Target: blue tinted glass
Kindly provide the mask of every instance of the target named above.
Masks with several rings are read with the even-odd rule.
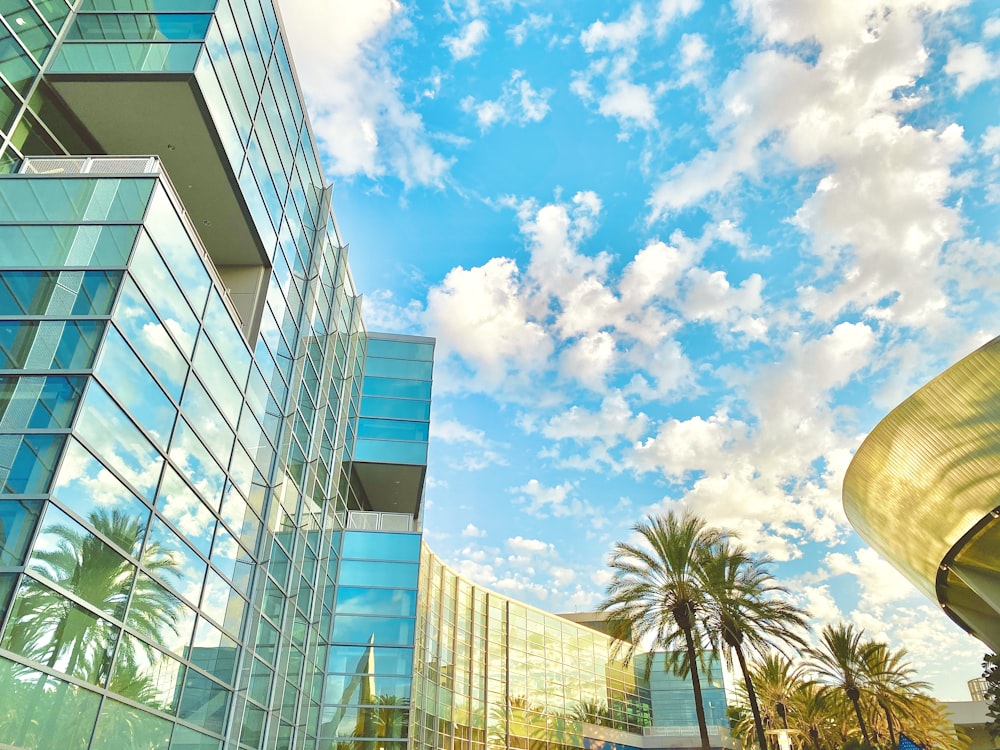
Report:
[[[221,733],[225,725],[225,719],[231,692],[222,686],[192,670],[189,669],[178,713],[179,717],[210,731]]]
[[[427,421],[430,417],[430,402],[424,400],[394,399],[365,396],[361,399],[360,415],[364,416]]]
[[[120,222],[141,221],[155,181],[149,178],[73,178],[23,177],[4,181],[4,190],[0,192],[0,222],[20,223],[37,222],[69,224],[82,221]]]
[[[158,187],[150,206],[145,225],[157,247],[165,258],[169,259],[169,266],[196,314],[202,314],[211,283],[208,273],[196,247],[180,219],[165,191],[162,187]]]
[[[149,535],[143,555],[143,562],[160,581],[195,602],[199,600],[202,590],[207,564],[160,519],[154,517],[150,527]]]
[[[31,539],[40,512],[42,501],[21,501],[5,499],[0,501],[0,567],[16,567],[23,563],[24,554]],[[0,599],[0,611],[5,607],[6,602]]]
[[[433,364],[428,362],[394,359],[387,359],[368,356],[365,360],[365,376],[385,377],[407,379],[416,379],[429,381],[432,376]]]
[[[340,557],[367,560],[401,560],[417,562],[420,558],[420,534],[392,534],[375,531],[349,531],[344,533],[344,545]]]
[[[363,391],[365,395],[428,400],[431,396],[431,385],[430,381],[410,380],[401,380],[390,378],[370,377],[371,373],[366,373],[363,384]]]
[[[171,445],[169,455],[177,464],[188,481],[199,490],[207,503],[213,508],[217,508],[220,501],[225,481],[225,476],[219,465],[182,418],[178,423]]]
[[[412,590],[384,589],[352,588],[341,586],[337,591],[335,611],[339,614],[360,614],[415,617],[416,603],[416,592]]]
[[[419,534],[390,533],[355,531],[346,531],[344,535],[343,547],[341,557],[346,558],[377,560],[418,561],[420,556],[420,546],[421,538]]]
[[[407,618],[393,618],[338,615],[334,617],[334,624],[331,641],[343,643],[362,643],[410,645],[413,644],[414,620]]]
[[[56,464],[66,439],[65,435],[30,434],[18,436],[6,436],[0,448],[0,492],[12,494],[44,494],[48,492]],[[7,471],[2,467],[11,467]]]
[[[393,442],[385,440],[367,439],[358,439],[355,445],[353,453],[353,460],[360,462],[409,464],[426,464],[427,458],[427,444],[422,442]]]
[[[418,569],[417,564],[388,562],[374,562],[350,560],[343,560],[340,565],[339,584],[346,586],[378,586],[402,588],[416,588]]]
[[[69,32],[67,38],[74,40],[126,40],[181,41],[203,39],[212,16],[205,14],[171,14],[119,13],[117,14],[81,14],[77,16],[76,22]]]
[[[59,315],[69,313],[75,315],[107,315],[121,276],[121,272],[95,271],[8,271],[0,276],[0,315]]]
[[[100,336],[105,324],[101,321],[0,321],[0,368],[21,369],[28,367],[35,369],[85,369],[91,367]],[[51,345],[54,338],[58,343],[53,353]]]
[[[429,424],[425,422],[362,418],[358,422],[358,428],[357,437],[362,438],[410,441],[427,441]]]
[[[414,360],[432,361],[434,349],[433,344],[427,343],[405,342],[381,339],[370,337],[367,344],[367,357],[379,357]]]
[[[169,42],[120,42],[109,44],[102,42],[78,42],[63,44],[51,66],[51,72],[64,73],[74,73],[169,72],[192,73],[202,47],[201,43]]]
[[[198,329],[198,320],[196,314],[190,308],[164,262],[145,232],[139,236],[131,269],[133,275],[155,308],[159,317],[169,329],[186,354],[191,355]],[[154,200],[154,206],[159,204]]]
[[[0,246],[7,251],[0,256],[0,268],[7,267],[37,268],[67,266],[95,267],[102,266],[108,267],[123,266],[127,263],[139,226],[115,225],[108,226],[94,225],[77,226],[69,225],[0,225]]]
[[[157,496],[156,505],[160,513],[177,528],[184,531],[186,540],[195,546],[199,551],[208,557],[216,524],[215,516],[210,510],[169,465],[165,469]]]
[[[360,646],[330,646],[327,659],[327,673],[353,673],[373,671],[377,674],[396,675],[408,675],[412,672],[413,652],[410,648],[377,647],[371,648]]]
[[[40,429],[63,428],[69,427],[76,410],[85,382],[83,377],[40,376],[36,377],[0,376],[0,418],[8,431],[17,431],[27,428]]]

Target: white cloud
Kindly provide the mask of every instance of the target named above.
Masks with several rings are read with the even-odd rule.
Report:
[[[651,91],[647,86],[633,83],[622,79],[612,81],[609,85],[608,92],[598,101],[598,111],[605,116],[616,118],[624,124],[633,124],[640,127],[648,128],[656,126],[656,109]]]
[[[519,23],[507,29],[506,33],[511,39],[515,46],[521,46],[527,39],[530,34],[548,28],[552,23],[553,18],[550,13],[544,16],[534,13],[528,13],[530,14]]]
[[[487,532],[470,523],[462,530],[461,536],[468,538],[481,538],[487,536]]]
[[[569,501],[574,486],[570,481],[555,486],[547,487],[535,479],[531,479],[528,483],[513,490],[519,503],[525,504],[528,514],[544,517],[550,516],[563,517],[570,515],[572,511],[572,505]]]
[[[522,126],[542,121],[550,111],[548,101],[554,92],[552,89],[535,90],[521,71],[514,70],[508,81],[504,84],[500,97],[496,99],[479,101],[470,95],[461,101],[461,109],[468,113],[474,113],[481,131],[486,132],[497,124],[515,123]]]
[[[678,18],[685,17],[692,14],[701,7],[701,0],[660,0],[657,12],[655,23],[657,33],[662,35],[668,25]]]
[[[381,0],[343,5],[314,0],[294,4],[286,1],[282,5],[282,13],[290,40],[291,53],[296,59],[309,61],[297,70],[320,146],[328,156],[327,166],[333,175],[346,176],[363,174],[373,178],[390,174],[401,180],[405,186],[442,184],[451,162],[434,150],[420,115],[406,104],[400,91],[401,83],[387,49],[388,42],[406,31],[409,23],[401,3],[396,0]]]
[[[955,78],[956,91],[961,95],[974,88],[986,81],[1000,77],[1000,59],[990,55],[982,45],[977,43],[968,43],[952,47],[943,71]]]
[[[618,21],[611,22],[595,21],[581,33],[580,40],[583,47],[589,54],[600,50],[617,51],[634,46],[638,40],[648,29],[648,22],[640,5],[634,4],[628,16]]]
[[[489,36],[488,25],[484,20],[477,18],[470,21],[458,34],[451,36],[445,36],[444,45],[449,51],[453,59],[457,61],[469,58],[479,53],[481,46]]]

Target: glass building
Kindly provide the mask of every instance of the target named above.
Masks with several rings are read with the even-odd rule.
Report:
[[[656,719],[657,695],[632,668],[615,661],[610,638],[477,587],[452,573],[421,545],[419,521],[426,472],[434,340],[367,332],[278,16],[266,0],[0,0],[0,747],[51,750],[318,750],[382,750],[666,747],[643,739]]]

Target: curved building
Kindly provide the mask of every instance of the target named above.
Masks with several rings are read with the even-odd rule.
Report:
[[[857,451],[845,476],[843,497],[846,514],[860,535],[928,596],[937,601],[954,621],[995,650],[1000,649],[1000,337],[975,351],[916,391],[878,424]]]

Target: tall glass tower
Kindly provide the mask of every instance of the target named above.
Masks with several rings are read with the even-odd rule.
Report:
[[[426,464],[434,340],[367,333],[276,11],[269,0],[78,0],[0,0],[0,747],[82,750],[376,747],[405,747],[412,662],[421,500]]]

